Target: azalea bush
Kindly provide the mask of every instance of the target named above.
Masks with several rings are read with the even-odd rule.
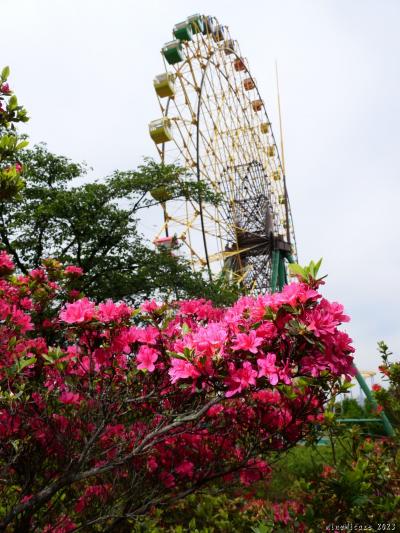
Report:
[[[221,309],[204,300],[188,300],[165,304],[147,301],[139,309],[110,300],[96,304],[78,291],[82,270],[75,266],[64,267],[55,260],[45,260],[43,266],[24,275],[14,275],[11,258],[0,251],[0,492],[0,530],[21,532],[35,530],[60,533],[70,531],[131,531],[139,516],[148,514],[154,507],[169,504],[219,478],[225,483],[249,485],[260,480],[268,481],[271,469],[267,461],[268,454],[287,450],[310,433],[324,418],[324,405],[328,398],[342,391],[353,374],[351,339],[338,326],[348,320],[341,305],[324,300],[318,290],[322,281],[309,277],[287,285],[281,293],[241,298],[231,307]]]

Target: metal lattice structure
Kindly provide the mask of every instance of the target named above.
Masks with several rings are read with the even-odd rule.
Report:
[[[296,260],[295,237],[283,166],[267,112],[255,79],[250,72],[248,62],[242,55],[238,42],[232,37],[227,27],[222,25],[213,17],[195,15],[174,27],[174,40],[164,45],[162,52],[166,71],[155,78],[154,83],[161,111],[161,118],[150,123],[150,134],[155,142],[162,162],[182,165],[222,197],[222,202],[216,207],[201,201],[172,201],[164,203],[164,223],[154,241],[164,243],[166,238],[173,236],[186,250],[194,268],[207,267],[210,274],[222,271],[252,292],[263,292],[283,286],[287,279],[285,259]]]

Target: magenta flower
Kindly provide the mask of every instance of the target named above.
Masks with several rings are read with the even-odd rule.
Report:
[[[158,329],[152,326],[147,326],[146,328],[139,331],[139,335],[138,340],[143,343],[150,344],[156,344],[157,340],[159,337],[159,333]]]
[[[60,313],[60,317],[64,322],[72,324],[73,323],[81,323],[92,320],[95,315],[95,307],[94,303],[90,301],[86,298],[82,298],[73,303],[67,304],[64,310]]]
[[[0,92],[7,95],[11,93],[11,91],[8,83],[5,83],[0,86]]]
[[[79,267],[72,265],[68,265],[64,270],[65,273],[73,276],[77,276],[78,277],[83,275],[83,269]]]
[[[59,401],[65,404],[78,405],[80,405],[81,401],[81,397],[79,393],[74,393],[69,391],[66,391],[62,392],[59,398]]]
[[[126,318],[130,316],[131,312],[130,308],[124,303],[116,304],[110,299],[105,302],[100,304],[98,308],[99,312],[99,319],[103,322],[108,322],[120,320]]]
[[[224,326],[218,323],[210,323],[207,327],[201,328],[193,335],[193,345],[197,353],[203,355],[212,356],[217,352],[221,352],[227,337],[227,332]]]
[[[232,363],[229,364],[229,372],[230,374],[228,379],[226,382],[229,388],[229,389],[226,393],[226,397],[230,397],[248,387],[256,384],[255,378],[257,377],[257,371],[254,370],[250,362],[244,362],[242,368],[236,369]]]
[[[150,314],[158,310],[161,306],[160,307],[154,299],[150,301],[145,301],[140,307],[142,311]]]
[[[10,257],[4,250],[0,252],[0,276],[3,275],[7,275],[14,271],[14,265]]]
[[[279,375],[278,370],[275,365],[276,359],[276,355],[272,353],[267,353],[266,357],[258,359],[257,362],[259,368],[258,377],[262,377],[264,376],[268,378],[271,385],[276,385],[279,380]]]
[[[194,465],[192,462],[185,459],[182,463],[175,468],[175,471],[181,476],[187,476],[188,478],[192,478],[194,473]]]
[[[15,306],[13,306],[11,314],[11,319],[16,327],[18,327],[21,334],[34,329],[31,319],[31,317]]]
[[[159,353],[156,350],[145,345],[142,345],[139,350],[136,359],[140,364],[136,367],[140,370],[146,370],[152,373],[155,369],[155,362],[157,361]]]
[[[241,333],[237,334],[235,343],[232,345],[232,349],[236,351],[242,350],[244,351],[248,351],[254,354],[258,353],[258,347],[263,343],[263,339],[258,337],[255,330],[250,330],[249,334]]]
[[[172,358],[171,361],[171,367],[168,372],[171,378],[171,382],[174,383],[181,379],[193,378],[193,379],[197,378],[200,374],[193,365],[189,362],[182,359]]]

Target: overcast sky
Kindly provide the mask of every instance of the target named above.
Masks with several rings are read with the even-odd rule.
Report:
[[[400,164],[400,60],[400,2],[396,0],[279,0],[214,1],[170,0],[0,0],[1,25],[0,66],[8,64],[11,68],[10,84],[32,116],[27,128],[32,144],[44,140],[52,151],[89,164],[99,178],[117,169],[130,169],[140,164],[143,156],[156,156],[154,146],[147,133],[148,122],[160,115],[152,84],[153,76],[162,71],[161,45],[170,39],[173,25],[196,12],[215,15],[239,42],[243,55],[248,58],[252,75],[256,77],[276,134],[278,130],[274,67],[275,59],[279,67],[288,189],[293,212],[300,262],[324,257],[323,271],[329,275],[324,292],[328,298],[342,302],[353,319],[346,329],[353,338],[357,351],[356,361],[360,369],[377,369],[376,341],[384,338],[395,352],[400,352],[399,306],[400,286],[398,271],[400,260],[399,230]],[[143,231],[150,235],[152,230],[150,221],[144,220]]]

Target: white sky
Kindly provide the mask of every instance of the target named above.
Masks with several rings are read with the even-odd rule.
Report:
[[[353,319],[347,330],[353,338],[357,351],[356,361],[360,369],[377,367],[376,342],[384,338],[395,352],[400,350],[400,331],[398,314],[400,249],[399,245],[400,69],[400,2],[396,0],[279,0],[216,1],[168,0],[0,0],[1,26],[0,65],[11,65],[10,84],[29,111],[31,120],[27,127],[32,143],[46,141],[50,150],[90,164],[98,178],[118,169],[135,168],[145,155],[156,156],[154,146],[147,133],[148,122],[160,115],[152,84],[153,76],[163,70],[159,48],[170,39],[173,25],[196,12],[217,16],[239,42],[264,99],[276,134],[278,130],[274,67],[275,58],[279,66],[288,187],[301,263],[324,257],[323,271],[329,275],[325,293],[328,298],[342,302]],[[150,231],[146,221],[142,231]]]

